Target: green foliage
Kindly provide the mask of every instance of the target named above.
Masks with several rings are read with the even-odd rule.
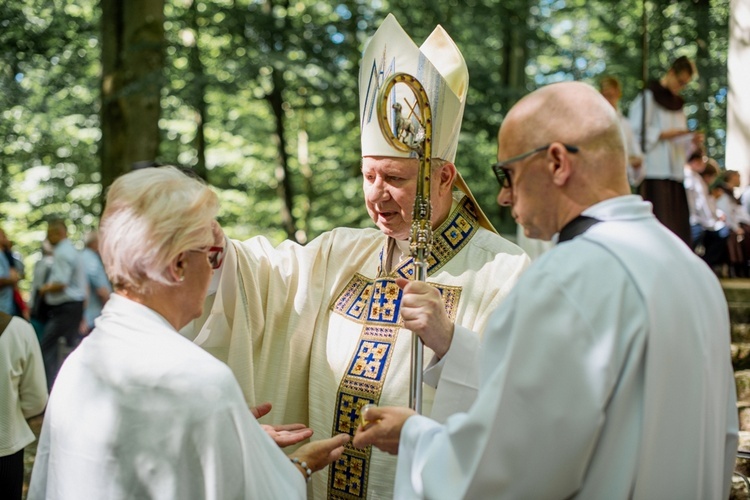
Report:
[[[99,167],[96,152],[100,134],[98,112],[99,67],[98,16],[94,2],[71,0],[16,0],[0,3],[0,222],[23,255],[28,257],[38,249],[46,228],[42,221],[52,216],[65,217],[75,223],[78,228],[71,228],[73,238],[96,224],[95,215],[98,211]]]
[[[220,221],[229,235],[240,238],[264,233],[277,242],[286,237],[281,218],[283,203],[278,191],[282,147],[287,158],[293,214],[300,241],[308,240],[335,226],[370,227],[361,194],[357,80],[359,59],[364,43],[390,11],[419,44],[440,22],[463,51],[471,76],[457,165],[490,217],[507,234],[515,230],[508,212],[495,206],[497,188],[488,166],[496,156],[495,134],[508,108],[524,94],[549,82],[577,79],[595,84],[603,74],[614,74],[623,82],[623,110],[640,90],[642,43],[642,0],[450,0],[423,3],[401,0],[320,2],[313,0],[170,0],[165,5],[165,85],[162,92],[160,160],[199,167],[204,153],[206,176],[222,198]],[[43,234],[43,219],[63,214],[77,225],[73,237],[97,224],[101,176],[98,156],[100,67],[99,6],[95,0],[15,0],[0,3],[0,209],[2,224],[27,256],[35,250]],[[686,91],[691,126],[706,130],[709,153],[721,160],[724,153],[727,84],[726,65],[729,0],[648,0],[649,31],[648,64],[650,77],[659,77],[677,54],[696,56],[701,78]],[[205,137],[205,151],[199,143],[201,124]]]

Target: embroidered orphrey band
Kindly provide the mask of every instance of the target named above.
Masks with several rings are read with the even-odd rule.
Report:
[[[353,435],[356,430],[361,408],[367,404],[378,404],[393,354],[398,334],[401,328],[400,307],[402,292],[395,282],[397,276],[413,280],[415,275],[412,258],[400,264],[391,274],[373,279],[356,274],[338,295],[331,308],[333,312],[363,325],[357,347],[351,358],[338,390],[331,434],[346,433]],[[477,232],[478,226],[474,204],[465,196],[448,219],[435,231],[432,251],[428,263],[428,276],[432,275],[460,251]],[[328,489],[328,499],[357,499],[366,498],[371,454],[371,447],[359,451],[348,443],[341,458],[329,466]],[[430,283],[440,290],[450,319],[455,320],[461,291],[460,287],[452,287]],[[381,263],[385,262],[385,251],[381,251]]]

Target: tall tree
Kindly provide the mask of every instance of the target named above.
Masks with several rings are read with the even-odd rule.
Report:
[[[102,128],[102,138],[100,150],[103,188],[107,187],[116,177],[129,170],[133,162],[153,160],[158,156],[159,138],[160,94],[163,82],[162,74],[164,63],[164,0],[102,0],[101,34],[102,44],[101,118]]]

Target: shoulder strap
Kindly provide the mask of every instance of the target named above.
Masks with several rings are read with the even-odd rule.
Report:
[[[566,226],[561,229],[559,234],[558,243],[570,240],[583,233],[591,227],[601,221],[598,219],[586,216],[580,215],[579,216],[570,221]]]
[[[0,335],[2,335],[12,319],[12,316],[9,315],[1,311],[0,312]]]

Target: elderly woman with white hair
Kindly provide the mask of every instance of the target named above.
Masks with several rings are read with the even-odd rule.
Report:
[[[214,229],[218,203],[216,195],[205,185],[170,166],[134,171],[117,179],[110,188],[100,228],[100,252],[114,291],[96,322],[96,328],[67,359],[58,376],[46,412],[28,498],[33,499],[196,499],[305,498],[305,479],[339,457],[349,436],[343,435],[306,444],[287,457],[254,419],[229,368],[177,332],[200,314],[213,271],[219,265],[223,249],[216,241]]]

